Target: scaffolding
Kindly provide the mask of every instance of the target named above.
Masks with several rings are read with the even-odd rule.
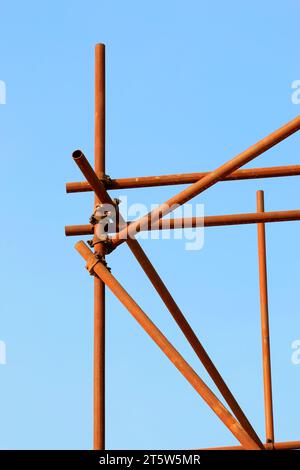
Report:
[[[67,193],[93,191],[95,196],[93,213],[89,224],[65,226],[66,236],[94,235],[89,247],[81,240],[74,246],[86,262],[86,267],[94,279],[94,450],[105,450],[105,287],[112,292],[231,432],[239,442],[239,446],[219,447],[213,449],[250,450],[279,450],[300,448],[300,441],[276,442],[274,433],[268,300],[265,223],[300,221],[300,210],[265,212],[263,191],[257,191],[257,210],[253,213],[184,218],[162,219],[177,207],[182,205],[220,181],[232,181],[248,179],[270,178],[300,175],[300,165],[244,169],[239,169],[300,129],[300,115],[211,172],[111,179],[105,171],[105,44],[97,44],[95,48],[95,73],[94,170],[81,150],[74,151],[72,156],[86,181],[66,183]],[[259,437],[187,320],[185,316],[135,237],[140,231],[185,229],[189,227],[239,225],[242,224],[257,224],[261,327],[265,422],[265,440]],[[222,395],[228,407],[223,404],[118,281],[107,266],[106,257],[124,241],[128,246],[177,324]],[[118,209],[119,201],[109,195],[108,190],[174,185],[187,184],[186,188],[144,216],[132,222],[125,221]]]

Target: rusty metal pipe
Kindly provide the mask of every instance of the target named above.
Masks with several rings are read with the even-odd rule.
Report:
[[[258,237],[258,254],[259,276],[260,301],[261,323],[262,351],[263,374],[264,390],[265,423],[266,437],[266,443],[274,443],[274,424],[273,413],[272,390],[271,367],[270,340],[269,322],[268,301],[267,272],[266,249],[266,242],[265,227],[264,223],[257,223]],[[257,208],[257,213],[264,213],[264,192],[260,190],[256,192]]]
[[[293,450],[300,449],[300,441],[290,441],[286,442],[268,443],[264,445],[265,450]],[[215,447],[211,448],[199,449],[200,450],[206,450],[210,451],[221,450],[236,450],[240,451],[245,450],[243,446],[225,446],[221,447]]]
[[[127,241],[132,252],[146,274],[172,316],[191,346],[222,395],[232,411],[240,423],[246,431],[262,450],[263,445],[258,436],[233,395],[219,372],[182,312],[154,267],[140,246],[135,240],[129,239]]]
[[[291,441],[287,442],[282,442],[274,443],[273,446],[274,450],[293,450],[300,449],[300,441]],[[271,447],[270,445],[266,444],[266,448]]]
[[[96,195],[95,203],[96,203],[102,200],[106,197],[106,189],[103,182],[100,179],[100,177],[98,177],[88,161],[80,149],[73,151],[72,156],[77,165],[80,169],[83,174],[88,180],[91,185],[94,189],[95,197]],[[101,146],[97,148],[102,148]]]
[[[95,276],[94,281],[94,450],[105,450],[105,285],[101,279]],[[105,173],[105,44],[97,44],[95,48],[95,75],[94,130],[94,158],[95,174],[98,178],[102,178]],[[81,152],[77,151],[73,153],[74,159],[84,173],[86,160],[81,158]],[[101,189],[101,185],[98,185],[95,195],[95,206],[99,201],[103,193]],[[95,253],[104,256],[103,246],[100,243],[95,246]]]
[[[92,235],[94,232],[94,226],[90,224],[84,224],[80,225],[71,225],[65,226],[65,235],[68,236],[73,236]]]
[[[130,249],[156,289],[167,307],[193,348],[195,352],[218,387],[220,391],[239,421],[255,442],[262,448],[262,444],[250,423],[227,386],[216,368],[203,347],[166,287],[138,242],[135,239],[129,238],[126,241]],[[83,154],[80,151],[77,157],[72,156],[87,179],[99,194],[99,201],[112,204],[113,202],[107,192],[103,193],[103,186],[95,174],[92,168]],[[120,215],[120,223],[124,224],[124,219]]]
[[[211,172],[195,172],[195,173],[163,175],[159,176],[152,176],[128,178],[122,178],[107,180],[106,184],[106,188],[110,190],[152,187],[172,185],[190,184],[196,182],[210,173]],[[280,177],[295,176],[300,175],[300,165],[286,165],[288,166],[283,166],[259,168],[254,168],[234,171],[234,172],[221,179],[221,181],[232,181],[242,180]],[[72,193],[93,191],[91,185],[86,181],[81,182],[70,182],[66,183],[66,193]]]
[[[202,226],[207,227],[228,226],[235,225],[252,224],[260,222],[267,223],[295,221],[300,221],[300,210],[291,210],[289,211],[273,211],[261,213],[254,213],[236,214],[212,216],[205,216],[204,219],[195,217],[189,218],[161,219],[152,227],[142,230],[165,230],[170,229],[193,228]],[[88,235],[93,234],[93,226],[89,224],[65,226],[65,232],[66,236]]]
[[[218,182],[222,178],[223,178],[260,155],[272,147],[300,129],[300,115],[285,125],[232,159],[228,161],[198,181],[174,196],[152,211],[124,228],[117,234],[111,240],[113,246],[117,246],[129,237],[131,237],[146,226],[148,226],[149,222],[154,223],[169,213],[177,207],[187,202]]]
[[[84,242],[80,241],[74,246],[80,254],[88,263],[93,262],[93,272],[102,279],[102,280],[112,292],[128,310],[134,318],[166,355],[175,366],[217,415],[226,426],[246,449],[253,449],[259,450],[259,447],[247,433],[236,419],[230,413],[218,399],[206,384],[202,380],[156,326],[104,265],[96,259],[91,250],[86,246]]]

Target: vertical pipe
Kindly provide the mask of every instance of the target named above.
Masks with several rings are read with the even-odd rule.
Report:
[[[274,443],[273,407],[272,400],[271,365],[270,352],[269,324],[268,303],[267,274],[266,251],[265,223],[258,223],[258,252],[259,274],[260,299],[261,321],[262,347],[263,370],[264,392],[265,419],[266,439],[266,443]],[[256,192],[257,212],[264,212],[264,192],[260,190]]]
[[[101,279],[95,276],[94,283],[94,450],[105,450],[105,285]],[[94,162],[95,172],[100,179],[105,175],[105,48],[104,44],[97,44],[95,48],[95,106],[94,113]],[[102,245],[100,243],[95,246],[95,252],[102,255]],[[99,203],[97,196],[95,196],[95,204]]]

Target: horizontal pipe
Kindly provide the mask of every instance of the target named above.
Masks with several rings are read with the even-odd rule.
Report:
[[[111,243],[114,248],[124,242],[127,238],[133,236],[149,224],[149,221],[155,222],[176,209],[179,206],[184,204],[214,185],[219,181],[241,167],[245,165],[279,143],[287,138],[300,129],[300,116],[297,117],[272,133],[233,158],[229,160],[208,174],[203,178],[184,189],[147,214],[125,227],[111,239]]]
[[[287,450],[300,449],[300,441],[292,441],[288,442],[284,442],[274,443],[273,446],[275,450]],[[272,444],[271,445],[265,444],[266,448],[270,447]]]
[[[83,241],[78,241],[75,246],[80,255],[89,263],[91,260],[93,267],[93,272],[101,279],[135,319],[144,330],[157,345],[210,407],[237,439],[246,449],[259,450],[259,446],[248,434],[241,425],[231,414],[211,390],[162,333],[110,272],[105,265],[97,260],[90,249],[87,247]]]
[[[65,235],[68,236],[73,236],[92,235],[94,232],[94,226],[90,224],[84,224],[80,225],[69,225],[65,226]]]
[[[110,190],[138,188],[164,186],[171,185],[190,184],[195,182],[206,176],[210,172],[195,172],[197,173],[175,174],[156,176],[152,176],[128,178],[111,179],[106,181],[106,188]],[[300,165],[289,165],[287,166],[281,166],[238,170],[223,178],[222,181],[254,179],[294,176],[300,175]],[[72,193],[85,192],[92,191],[92,186],[86,181],[81,182],[70,182],[66,183],[66,193]]]
[[[236,214],[212,216],[206,216],[202,219],[197,217],[188,218],[162,219],[151,228],[153,230],[192,228],[200,226],[208,227],[252,224],[260,222],[269,223],[275,222],[300,221],[300,210],[290,210],[288,211],[273,211],[261,213],[254,213]],[[93,234],[93,226],[89,224],[77,225],[65,226],[65,232],[66,236],[71,236],[88,235]]]
[[[274,443],[264,444],[265,450],[293,450],[300,449],[300,441],[291,441],[287,442],[280,442]],[[218,450],[245,450],[243,446],[225,446],[223,447],[219,447],[200,449],[201,450],[213,450],[211,451]]]

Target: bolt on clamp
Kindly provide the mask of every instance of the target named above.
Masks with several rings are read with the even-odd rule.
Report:
[[[112,204],[102,204],[100,203],[95,206],[94,211],[89,220],[92,225],[96,226],[95,233],[97,238],[101,241],[106,241],[107,237],[109,226],[114,224],[117,225],[119,217],[119,209],[118,207],[121,201],[117,198],[112,200]]]
[[[114,248],[111,243],[111,238],[106,235],[101,238],[95,235],[93,239],[89,240],[87,240],[88,245],[92,248],[94,248],[97,244],[101,243],[104,246],[105,250],[105,254],[110,254],[114,249]]]
[[[104,204],[100,203],[96,205],[92,214],[90,218],[90,224],[95,225],[101,221],[106,219],[110,219],[114,222],[116,222],[118,218],[119,213],[119,209],[118,207],[121,201],[121,200],[117,198],[113,198],[111,204],[108,203]],[[105,222],[108,224],[109,220]]]
[[[101,182],[103,182],[105,186],[105,187],[109,188],[111,186],[112,182],[112,181],[109,175],[105,174],[103,176],[99,178]]]
[[[87,260],[86,267],[87,270],[89,271],[90,275],[96,275],[95,270],[94,272],[94,267],[99,263],[103,264],[110,272],[110,268],[107,265],[106,260],[105,262],[105,257],[97,253],[92,253]]]

